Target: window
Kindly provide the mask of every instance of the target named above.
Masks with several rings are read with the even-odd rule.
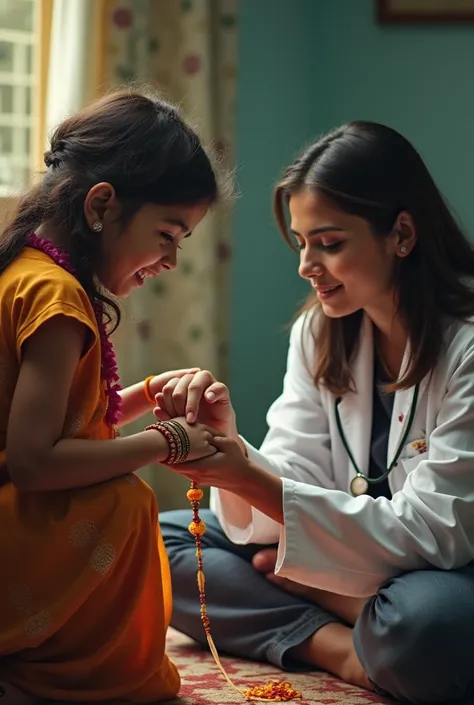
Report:
[[[28,182],[31,172],[31,153],[33,122],[32,104],[34,87],[33,60],[36,39],[35,28],[35,10],[36,0],[0,0],[0,197],[8,195],[23,188]]]

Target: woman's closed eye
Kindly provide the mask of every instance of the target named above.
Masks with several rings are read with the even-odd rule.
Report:
[[[335,252],[339,250],[343,245],[343,241],[335,241],[337,242],[323,243],[321,242],[317,244],[317,248],[323,251],[330,252]],[[296,241],[295,246],[298,251],[304,250],[306,246],[305,241]]]
[[[326,243],[328,244],[322,243],[321,242],[318,246],[320,250],[334,252],[338,250],[342,247],[343,243],[343,241],[335,241],[337,242]]]

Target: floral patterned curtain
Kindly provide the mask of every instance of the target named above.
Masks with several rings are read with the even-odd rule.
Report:
[[[197,129],[204,141],[218,151],[224,165],[232,166],[236,81],[236,40],[237,0],[111,0],[109,6],[106,78],[108,86],[145,85],[155,88],[167,99],[178,104]],[[159,371],[195,365],[212,369],[218,376],[225,379],[227,372],[227,348],[228,330],[230,233],[228,206],[222,206],[206,219],[185,245],[176,272],[163,274],[135,293],[128,302],[123,323],[117,334],[116,343],[123,383],[131,383]],[[187,482],[153,466],[141,473],[157,492],[162,509],[181,505]]]

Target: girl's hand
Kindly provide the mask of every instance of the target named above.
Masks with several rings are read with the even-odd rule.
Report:
[[[214,449],[214,454],[200,460],[189,460],[182,464],[171,466],[172,469],[203,486],[212,486],[230,491],[234,491],[246,481],[252,473],[250,463],[238,441],[230,438],[214,436],[211,442]],[[192,429],[197,427],[193,426],[187,427]]]
[[[190,451],[188,457],[188,462],[191,462],[214,455],[217,451],[216,447],[214,444],[214,438],[219,432],[203,424],[199,423],[191,425],[187,423],[185,418],[179,417],[171,419],[180,424],[188,436],[190,444]]]
[[[201,370],[193,374],[187,374],[179,378],[170,379],[156,396],[156,406],[153,413],[160,421],[168,420],[177,416],[184,416],[190,425],[196,421],[211,426],[222,434],[234,438],[238,437],[235,414],[230,398],[229,389],[222,383],[217,381],[209,371]]]

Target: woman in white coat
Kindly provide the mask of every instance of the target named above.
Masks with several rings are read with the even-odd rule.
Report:
[[[169,383],[157,400],[156,416],[196,418],[222,431],[214,457],[173,468],[204,485],[213,485],[211,511],[201,513],[209,529],[203,539],[210,616],[217,646],[225,651],[270,662],[289,670],[310,666],[332,672],[348,682],[382,691],[409,703],[455,703],[474,695],[474,680],[471,657],[474,634],[474,330],[474,251],[451,215],[419,155],[401,135],[379,124],[355,122],[336,130],[312,145],[287,169],[275,192],[275,213],[283,235],[301,251],[299,272],[314,288],[310,300],[292,330],[283,393],[268,412],[269,431],[259,451],[240,439],[227,388],[205,371]],[[163,513],[160,518],[172,570],[174,594],[173,626],[204,642],[196,601],[194,540],[188,533],[189,511]]]

